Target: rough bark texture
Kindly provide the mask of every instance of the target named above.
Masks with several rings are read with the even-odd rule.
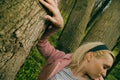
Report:
[[[112,0],[112,2],[110,6],[103,14],[104,15],[100,15],[98,21],[95,22],[92,26],[93,26],[91,30],[89,31],[87,36],[86,37],[83,41],[84,42],[97,41],[101,41],[105,43],[106,43],[106,44],[111,50],[115,45],[116,44],[118,37],[119,39],[120,33],[120,25],[119,27],[120,23],[120,13],[119,15],[120,11],[120,7],[118,6],[120,2],[120,0]]]
[[[95,2],[95,0],[76,0],[74,7],[68,21],[65,26],[65,28],[61,36],[60,37],[58,46],[60,50],[62,50],[68,52],[74,51],[79,45],[80,42],[84,34],[86,26],[89,20],[91,12]]]
[[[45,27],[44,26],[44,21],[42,17],[43,17],[44,14],[45,16],[45,12],[39,3],[38,0],[0,0],[0,35],[0,80],[14,80],[15,78],[16,73],[19,71],[20,67],[24,62],[26,58],[29,54],[31,48],[35,43],[37,39],[37,38],[41,36]]]

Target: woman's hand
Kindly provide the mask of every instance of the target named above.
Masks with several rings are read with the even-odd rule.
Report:
[[[41,38],[47,38],[48,37],[59,29],[63,27],[64,23],[63,19],[60,12],[58,8],[58,4],[57,0],[39,0],[41,4],[43,4],[52,14],[52,16],[48,15],[45,16],[45,19],[51,22],[51,23],[48,27],[46,31]]]

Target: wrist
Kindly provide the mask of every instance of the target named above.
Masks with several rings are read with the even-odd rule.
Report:
[[[46,40],[50,37],[48,36],[43,36],[39,39],[42,40]]]

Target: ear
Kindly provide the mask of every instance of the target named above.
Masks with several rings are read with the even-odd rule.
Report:
[[[85,57],[88,62],[90,62],[90,61],[93,57],[93,52],[90,52],[86,53]]]

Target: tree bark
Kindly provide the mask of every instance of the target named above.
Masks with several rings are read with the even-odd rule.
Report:
[[[0,80],[14,80],[15,78],[15,76],[19,70],[21,65],[23,64],[26,58],[29,54],[31,48],[35,43],[38,38],[39,37],[41,36],[45,28],[44,23],[45,25],[45,20],[44,22],[43,17],[46,13],[43,9],[41,5],[39,4],[38,0],[4,0],[0,0],[0,8],[1,6],[0,13]]]
[[[64,30],[61,35],[59,39],[58,46],[59,49],[67,52],[71,52],[75,50],[79,45],[79,44],[81,41],[84,35],[85,30],[88,22],[89,21],[91,12],[95,2],[95,0],[88,0],[90,1],[86,0],[76,0],[74,7],[71,14],[70,15],[69,19],[66,24]]]
[[[118,6],[120,2],[120,0],[112,0],[112,2],[108,9],[101,15],[97,18],[96,23],[95,21],[93,25],[92,26],[92,27],[86,36],[86,38],[82,41],[84,42],[99,41],[106,43],[106,44],[111,50],[115,45],[116,44],[118,37],[119,39],[120,33],[120,25],[119,27],[120,23],[120,13],[119,15],[120,11],[120,7]]]
[[[76,0],[60,0],[59,5],[60,3],[59,9],[60,7],[61,13],[62,14],[65,24],[70,15],[73,9],[75,4],[76,4]]]

